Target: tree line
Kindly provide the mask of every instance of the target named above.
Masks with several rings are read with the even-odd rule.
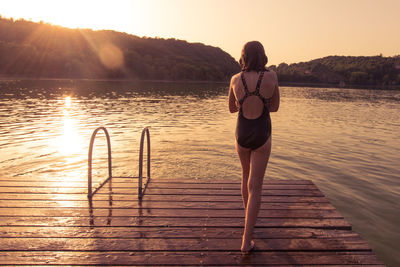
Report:
[[[205,45],[200,43],[189,43],[183,40],[140,37],[124,33],[109,30],[95,31],[88,29],[70,29],[41,22],[36,23],[29,21],[8,19],[0,17],[0,77],[53,78],[126,79],[155,80],[176,80],[229,81],[231,76],[240,71],[239,64],[230,55],[219,48]],[[369,86],[400,86],[400,56],[386,57],[380,55],[367,57],[363,56],[356,57],[348,56],[330,56],[301,63],[272,65],[269,69],[275,70],[281,83],[330,84],[336,86],[354,85]]]
[[[282,63],[277,66],[270,66],[270,69],[277,71],[280,82],[305,83],[320,83],[344,86],[349,85],[372,86],[400,86],[400,56],[386,57],[380,56],[330,56],[313,60],[306,62],[291,64]]]
[[[0,76],[13,77],[52,78],[79,78],[112,79],[170,80],[189,80],[228,81],[232,75],[240,70],[238,63],[227,53],[219,48],[205,45],[200,43],[189,43],[183,40],[139,37],[134,35],[108,30],[98,31],[87,29],[70,29],[41,22],[37,23],[28,21],[0,18]]]

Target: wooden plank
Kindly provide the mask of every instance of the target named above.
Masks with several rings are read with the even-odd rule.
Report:
[[[25,238],[21,239],[13,238],[1,238],[0,251],[15,251],[17,247],[19,251],[100,251],[197,251],[240,251],[241,238],[212,239],[204,236],[204,238],[181,238],[177,239],[167,238],[137,238],[131,239],[97,238]],[[347,238],[335,238],[317,239],[311,238],[307,239],[303,238],[299,239],[256,239],[257,243],[255,251],[371,251],[371,249],[365,241],[358,237],[351,237]]]
[[[223,195],[145,195],[142,202],[148,202],[163,201],[167,202],[172,201],[195,202],[242,202],[242,197],[238,195],[228,197]],[[27,194],[20,194],[9,193],[5,194],[0,194],[0,200],[28,200],[59,201],[82,201],[87,202],[88,200],[86,194],[33,194],[25,193]],[[276,196],[266,195],[262,197],[262,201],[268,203],[328,203],[329,201],[323,196]],[[113,201],[120,201],[137,202],[138,200],[136,192],[134,192],[130,195],[112,195]],[[108,200],[110,195],[104,194],[96,194],[93,198],[94,201],[101,200]]]
[[[158,178],[152,178],[150,182],[152,184],[191,184],[225,184],[240,185],[241,180],[235,180],[207,179],[169,179],[157,177]],[[264,184],[289,185],[313,185],[314,183],[310,180],[296,180],[274,179],[270,179],[264,178]],[[44,180],[39,180],[35,177],[28,178],[24,176],[16,176],[11,179],[1,178],[0,177],[0,181],[7,182],[18,182],[16,181],[25,182],[38,182]],[[113,177],[112,180],[113,182],[130,183],[137,184],[137,177],[129,178],[123,178]],[[79,182],[87,184],[87,177],[82,178],[78,177],[74,179],[69,178],[68,182]],[[51,182],[65,182],[65,178],[59,178],[53,177],[44,181]],[[94,176],[93,181],[94,183],[98,183],[104,180],[107,177],[101,178],[97,178],[97,180]]]
[[[140,203],[139,201],[112,201],[111,208],[138,208],[149,209],[170,208],[174,209],[181,208],[206,208],[231,210],[232,209],[243,209],[243,205],[241,201],[229,202],[219,202],[209,201],[199,202],[177,201],[171,201],[165,202],[161,201],[153,202],[145,201]],[[34,208],[38,209],[43,208],[63,208],[67,209],[84,208],[89,208],[89,201],[65,201],[61,200],[57,201],[45,200],[37,200],[33,201],[25,200],[0,200],[0,208]],[[327,203],[301,202],[300,203],[294,202],[274,203],[262,202],[260,208],[261,209],[276,209],[280,210],[287,209],[295,209],[302,210],[307,209],[334,210],[333,204]],[[110,204],[109,200],[94,200],[92,207],[102,209],[110,208]]]
[[[329,265],[350,266],[369,265],[384,266],[380,260],[371,252],[292,252],[288,251],[282,252],[255,252],[248,256],[243,256],[239,251],[219,252],[210,251],[188,252],[169,252],[166,256],[166,252],[151,252],[147,251],[141,252],[137,251],[133,252],[109,252],[91,251],[87,252],[73,251],[59,251],[55,252],[49,251],[37,251],[33,252],[23,251],[9,251],[5,253],[0,253],[0,264],[14,265],[44,265],[48,264],[85,265],[95,265],[106,264],[115,266],[122,265],[132,265],[136,266],[151,265],[161,265],[168,264],[169,266],[179,262],[179,266],[200,265],[204,266],[217,264],[227,266],[260,265],[264,266],[269,265],[275,266],[312,265]]]
[[[0,182],[0,188],[7,187],[15,188],[13,187],[40,188],[58,189],[62,188],[68,191],[73,188],[87,190],[87,182],[72,182],[68,181],[50,182],[45,181],[41,182],[10,181],[4,182]],[[235,190],[240,189],[240,184],[210,184],[178,183],[156,182],[151,182],[152,184],[151,188],[156,189],[162,189],[167,187],[170,189],[202,189],[206,190],[213,189],[228,189]],[[316,186],[312,184],[300,184],[296,185],[278,184],[267,184],[263,184],[263,189],[285,190],[296,189],[300,189],[319,190]],[[119,188],[134,189],[138,189],[138,183],[115,182],[110,182],[113,189]],[[97,187],[97,183],[93,183],[93,186]],[[106,184],[105,187],[108,188],[110,184]]]
[[[242,228],[244,224],[243,218],[193,218],[187,218],[177,219],[178,217],[116,217],[112,215],[111,216],[101,217],[47,217],[45,221],[42,217],[38,217],[10,216],[1,218],[2,225],[7,226],[34,226],[61,227],[92,226],[134,227],[135,226],[160,227],[238,227]],[[323,219],[295,218],[258,218],[256,227],[280,227],[291,228],[295,227],[300,228],[315,228],[351,230],[351,225],[343,219]]]
[[[169,189],[171,188],[156,189],[149,187],[146,192],[146,195],[217,195],[217,194],[222,196],[227,195],[242,195],[239,188],[234,190],[228,189],[207,189],[209,190],[201,189]],[[67,194],[86,194],[88,189],[72,188],[40,188],[32,187],[34,188],[24,187],[2,187],[0,190],[0,194],[7,193],[17,193],[21,194],[25,193],[34,194],[54,194],[58,193]],[[261,192],[263,196],[269,195],[278,196],[325,196],[318,190],[296,189],[282,190],[278,190],[268,189]],[[136,190],[124,188],[112,188],[112,195],[125,194],[135,194],[138,192]],[[97,194],[109,194],[107,187],[103,187]]]
[[[118,238],[122,239],[131,238],[182,238],[186,237],[199,238],[217,238],[238,237],[243,234],[243,228],[235,227],[150,227],[60,227],[29,227],[25,226],[15,227],[10,227],[4,226],[0,228],[0,240],[5,237],[14,238],[43,238],[47,237],[70,238]],[[358,234],[351,231],[345,230],[317,229],[309,228],[255,228],[254,235],[255,238],[279,239],[290,238],[318,238],[322,239],[329,238],[341,238],[358,237]]]
[[[204,217],[219,218],[223,217],[228,218],[239,218],[244,217],[244,213],[243,209],[224,210],[192,208],[170,209],[145,209],[141,208],[131,209],[123,209],[113,208],[112,213],[113,217],[130,217],[134,216],[139,217],[178,217],[182,218],[191,217]],[[88,208],[65,209],[49,208],[23,208],[14,209],[16,208],[0,208],[0,217],[11,216],[24,216],[47,217],[86,217],[91,216],[90,209]],[[292,209],[280,210],[261,210],[257,218],[344,218],[337,210],[298,210]],[[101,209],[97,208],[92,210],[93,216],[107,216],[111,209]]]

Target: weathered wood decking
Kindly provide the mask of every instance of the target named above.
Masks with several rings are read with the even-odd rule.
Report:
[[[351,227],[310,180],[285,180],[265,181],[261,209],[255,232],[256,249],[254,253],[244,256],[239,252],[244,220],[239,181],[152,180],[142,201],[137,200],[136,180],[123,178],[114,178],[96,194],[91,206],[86,196],[87,190],[86,181],[69,182],[55,179],[47,182],[37,182],[33,180],[0,180],[0,265],[126,265],[143,266],[170,265],[179,266],[216,265],[227,266],[244,265],[248,266],[287,265],[348,265],[352,266],[365,265],[383,266],[367,244]]]

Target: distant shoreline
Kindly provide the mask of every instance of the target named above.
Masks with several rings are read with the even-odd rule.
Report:
[[[70,82],[77,81],[90,81],[97,82],[95,81],[104,82],[148,82],[169,83],[212,83],[225,84],[229,84],[229,82],[227,81],[220,81],[198,80],[153,80],[131,79],[117,79],[95,78],[43,78],[23,77],[0,77],[0,81],[16,81],[23,80],[30,81],[28,80],[35,81],[72,81]]]
[[[193,83],[216,84],[224,84],[229,85],[229,81],[219,81],[197,80],[152,80],[130,79],[113,79],[91,78],[44,78],[22,77],[0,77],[0,82],[7,81],[58,81],[83,82],[87,81],[92,82],[142,82],[167,83]],[[350,85],[340,86],[339,84],[319,83],[312,83],[290,82],[279,82],[279,86],[290,87],[310,87],[317,88],[315,87],[324,88],[353,89],[381,90],[400,90],[400,85],[356,85],[348,84]]]
[[[340,84],[319,83],[306,83],[286,82],[279,82],[279,86],[292,87],[313,87],[328,88],[349,89],[358,89],[379,90],[400,90],[400,85],[361,85],[351,84],[343,86],[338,85]]]

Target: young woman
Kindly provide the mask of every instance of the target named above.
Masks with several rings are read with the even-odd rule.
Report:
[[[245,220],[244,233],[242,238],[241,251],[247,253],[254,249],[253,231],[257,218],[260,207],[263,179],[270,155],[271,149],[271,125],[270,112],[276,112],[279,107],[280,100],[278,82],[276,73],[265,68],[268,60],[261,42],[253,41],[245,44],[242,50],[240,61],[242,71],[232,77],[229,92],[229,109],[231,113],[239,111],[236,129],[236,148],[242,167],[242,180],[241,189],[245,213]]]

